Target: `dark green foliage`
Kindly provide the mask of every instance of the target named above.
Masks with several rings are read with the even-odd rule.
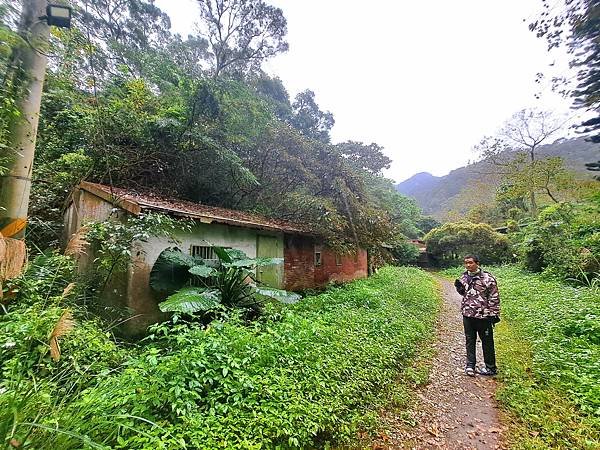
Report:
[[[424,236],[426,234],[434,228],[440,227],[442,225],[439,221],[432,217],[426,216],[418,220],[416,223],[417,228],[421,231]]]
[[[213,312],[221,304],[221,294],[219,290],[195,287],[187,287],[182,289],[167,298],[164,302],[160,303],[160,309],[164,312],[172,312],[186,314]]]
[[[331,290],[293,305],[279,306],[249,328],[234,320],[227,323],[214,322],[206,329],[196,324],[156,326],[141,352],[132,353],[124,365],[98,378],[96,384],[78,395],[69,397],[43,420],[70,434],[39,430],[30,437],[31,446],[67,449],[82,447],[80,435],[111,448],[275,448],[322,448],[327,445],[352,441],[381,404],[385,390],[395,385],[397,377],[409,364],[421,339],[432,331],[438,303],[433,279],[417,269],[382,269],[375,277]],[[19,426],[14,437],[21,438],[28,428]]]
[[[177,249],[166,249],[161,253],[152,269],[150,277],[150,286],[159,293],[173,294],[158,306],[164,312],[191,314],[200,313],[202,317],[207,318],[206,314],[222,308],[228,309],[235,308],[246,312],[248,317],[254,316],[261,308],[265,297],[283,301],[292,302],[298,299],[298,295],[283,290],[273,289],[257,289],[255,268],[276,264],[283,264],[283,258],[250,258],[241,250],[212,246],[213,251],[218,257],[218,261],[206,261],[183,254]],[[182,287],[192,280],[205,287]]]
[[[397,231],[407,238],[415,238],[420,237],[422,233],[417,226],[417,222],[422,218],[421,211],[414,199],[405,196],[396,191],[392,181],[376,174],[369,173],[365,173],[364,177],[367,190],[372,202],[379,208],[387,212],[392,222],[396,227]]]
[[[307,137],[325,143],[329,143],[330,139],[329,133],[335,122],[332,112],[325,112],[321,111],[315,100],[315,93],[308,89],[297,94],[292,106],[294,114],[290,120],[291,125]]]
[[[217,275],[217,271],[212,267],[200,265],[196,265],[192,267],[188,270],[190,274],[204,278],[208,278],[209,277]]]
[[[172,294],[185,285],[190,278],[190,273],[189,269],[195,266],[199,262],[190,256],[181,252],[178,248],[169,248],[162,251],[151,269],[150,278],[150,286],[157,292],[163,294]]]
[[[441,265],[454,265],[458,260],[459,264],[466,254],[477,254],[483,263],[489,263],[500,262],[509,260],[511,255],[509,241],[506,236],[496,232],[488,225],[482,223],[476,224],[468,222],[459,222],[455,223],[447,223],[430,231],[424,238],[428,252]]]
[[[413,244],[409,242],[403,242],[396,245],[390,251],[395,260],[395,264],[402,265],[412,265],[416,264],[418,259],[420,255],[419,249]]]
[[[392,161],[382,153],[383,149],[384,148],[374,143],[367,145],[361,142],[347,141],[347,142],[336,144],[336,147],[345,158],[355,167],[359,170],[369,172],[373,174],[379,174],[384,169],[389,168]]]
[[[253,83],[256,92],[267,100],[272,106],[273,112],[277,118],[285,122],[290,120],[292,113],[292,107],[290,101],[289,95],[282,81],[277,77],[271,78],[265,74],[261,74]]]
[[[542,211],[537,219],[523,226],[521,230],[510,236],[515,244],[515,248],[523,260],[525,267],[536,272],[543,272],[565,279],[577,279],[581,281],[592,278],[597,277],[600,271],[600,211],[597,204],[591,203],[569,204],[564,203],[549,207]]]

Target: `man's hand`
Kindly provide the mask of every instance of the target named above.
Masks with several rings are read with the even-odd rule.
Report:
[[[454,281],[454,285],[457,292],[462,296],[464,296],[466,292],[464,285],[462,283],[459,279],[457,279]]]

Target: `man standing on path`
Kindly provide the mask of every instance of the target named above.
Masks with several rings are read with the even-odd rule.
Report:
[[[466,270],[460,278],[456,280],[454,284],[458,293],[462,296],[461,308],[466,342],[467,363],[465,369],[465,373],[470,376],[474,376],[477,371],[480,375],[491,376],[496,375],[497,371],[493,335],[493,327],[495,323],[499,322],[500,304],[499,294],[496,279],[489,273],[480,269],[478,256],[468,254],[464,259],[464,266]],[[481,368],[476,366],[476,340],[478,334],[482,344],[485,367]]]

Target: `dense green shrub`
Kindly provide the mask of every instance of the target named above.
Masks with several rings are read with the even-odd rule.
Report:
[[[467,254],[477,254],[483,263],[497,263],[509,260],[511,254],[509,241],[506,236],[494,231],[490,225],[483,223],[458,222],[454,223],[447,223],[430,231],[423,238],[427,246],[428,253],[441,265],[455,265],[457,261],[462,262],[462,258]]]
[[[75,277],[74,272],[74,261],[70,258],[59,254],[55,252],[48,252],[46,253],[37,255],[28,265],[26,271],[20,276],[4,284],[5,295],[7,295],[9,306],[11,303],[11,297],[16,295],[15,302],[22,306],[25,303],[38,303],[60,295],[68,284],[74,281]]]
[[[324,447],[327,441],[345,441],[351,439],[381,401],[383,392],[392,385],[400,371],[407,365],[418,344],[432,329],[438,302],[434,280],[420,270],[412,268],[385,268],[372,278],[336,288],[293,305],[282,305],[268,310],[259,321],[248,327],[234,319],[226,323],[214,322],[207,328],[194,324],[162,324],[154,328],[141,353],[132,355],[121,368],[103,374],[96,384],[70,399],[59,410],[43,418],[42,423],[66,431],[71,434],[38,431],[30,436],[31,447],[41,443],[52,448],[81,448],[83,438],[114,448],[273,448]]]
[[[0,437],[4,443],[13,438],[27,449],[32,447],[23,437],[31,432],[33,439],[41,426],[55,427],[59,411],[86,388],[96,384],[98,376],[116,369],[125,358],[124,349],[118,347],[97,319],[90,318],[88,312],[77,306],[78,287],[71,284],[73,280],[73,263],[70,258],[55,254],[37,256],[23,275],[7,286],[15,295],[5,306],[5,314],[0,315]],[[72,329],[59,339],[60,357],[51,358],[50,345],[51,337],[60,319],[66,313],[74,319]]]
[[[508,433],[509,439],[517,448],[600,448],[600,291],[590,288],[576,288],[532,274],[526,273],[514,266],[491,267],[491,271],[499,280],[502,322],[497,328],[497,349],[501,384],[498,394],[499,400],[516,418]]]
[[[596,203],[577,204],[567,203],[562,203],[548,207],[541,212],[537,219],[512,236],[515,243],[515,248],[527,269],[537,272],[543,272],[563,278],[588,279],[592,277],[597,277],[600,272],[600,209]]]
[[[419,249],[413,244],[409,242],[403,242],[393,247],[391,252],[395,260],[394,263],[400,265],[409,265],[416,264],[420,254]]]

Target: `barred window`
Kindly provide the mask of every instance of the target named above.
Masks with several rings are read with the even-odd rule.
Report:
[[[190,248],[190,252],[191,256],[201,258],[206,261],[214,261],[218,263],[219,259],[215,251],[213,246],[206,246],[192,245]],[[230,247],[221,247],[225,249]]]
[[[315,261],[314,263],[317,267],[322,265],[321,253],[320,251],[316,251],[314,257],[315,255]]]

